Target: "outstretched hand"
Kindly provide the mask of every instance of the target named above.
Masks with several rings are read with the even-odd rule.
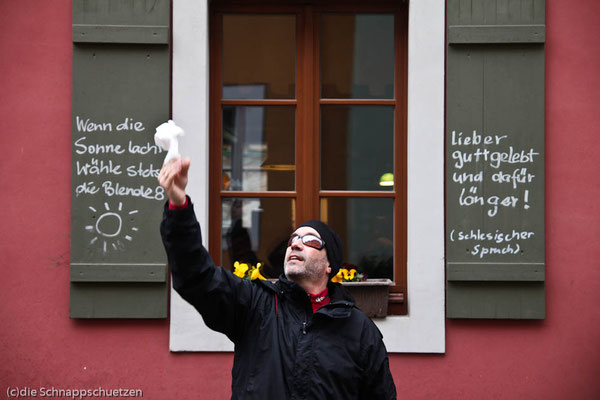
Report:
[[[170,201],[174,205],[183,205],[186,200],[185,188],[186,188],[188,180],[188,173],[190,165],[190,160],[188,157],[183,161],[179,155],[165,164],[164,164],[158,176],[158,181],[160,185],[165,191]]]

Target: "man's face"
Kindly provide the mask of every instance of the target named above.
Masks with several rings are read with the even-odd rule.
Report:
[[[301,240],[296,240],[292,245],[287,247],[284,263],[284,272],[288,279],[293,280],[310,280],[315,282],[327,278],[331,271],[325,248],[318,250],[303,244]],[[294,231],[294,235],[302,236],[310,234],[320,237],[317,231],[310,227],[303,226]]]

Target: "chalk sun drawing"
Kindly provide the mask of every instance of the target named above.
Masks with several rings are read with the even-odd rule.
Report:
[[[89,245],[100,246],[103,252],[106,253],[111,250],[116,251],[125,249],[125,243],[121,241],[122,239],[130,242],[133,241],[133,233],[138,231],[138,227],[132,226],[129,228],[132,232],[125,232],[124,225],[127,221],[123,214],[132,216],[140,212],[137,210],[123,211],[123,204],[119,201],[117,210],[111,210],[110,206],[106,201],[104,204],[105,211],[100,214],[96,220],[95,224],[85,226],[85,230],[93,234],[95,236],[89,241]],[[92,218],[96,218],[96,214],[98,214],[98,210],[91,205],[88,207],[93,213]]]

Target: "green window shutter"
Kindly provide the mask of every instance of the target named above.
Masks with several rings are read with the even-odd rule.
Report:
[[[446,237],[447,317],[452,318],[545,318],[544,179],[544,72],[545,4],[543,0],[447,0],[446,122]]]
[[[170,94],[170,0],[73,0],[73,69],[72,142],[70,317],[75,318],[166,318],[168,299],[168,270],[159,232],[159,227],[165,196],[156,179],[164,157],[155,145],[153,137],[156,127],[169,118]]]

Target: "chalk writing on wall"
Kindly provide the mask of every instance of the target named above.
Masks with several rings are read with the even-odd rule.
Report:
[[[539,151],[534,147],[520,144],[509,134],[486,134],[473,131],[468,134],[453,129],[448,141],[447,186],[449,207],[452,211],[448,217],[448,244],[462,254],[460,258],[483,262],[493,256],[499,256],[504,260],[511,255],[517,257],[515,261],[527,251],[527,247],[538,239],[543,240],[543,232],[536,232],[535,227],[527,222],[536,206],[534,193],[539,193],[537,172],[542,159]]]
[[[131,243],[135,242],[147,218],[143,215],[145,210],[161,209],[157,202],[163,202],[166,197],[164,191],[157,182],[163,151],[153,143],[153,130],[149,131],[143,122],[126,115],[114,121],[95,121],[85,116],[76,115],[73,139],[73,180],[74,202],[78,204],[79,211],[84,207],[89,211],[88,216],[81,218],[80,231],[72,231],[73,235],[86,235],[84,243],[90,251],[104,254],[126,250]],[[148,201],[156,204],[141,205],[140,201]]]

